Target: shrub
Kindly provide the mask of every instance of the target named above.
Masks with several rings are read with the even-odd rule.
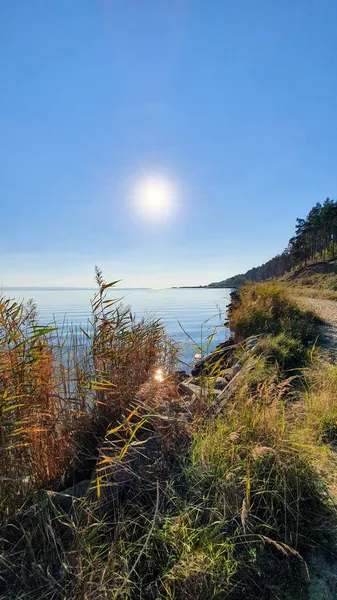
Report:
[[[335,447],[337,444],[337,415],[326,414],[321,417],[319,424],[319,438],[323,443],[330,444]]]
[[[306,351],[302,343],[297,339],[289,337],[286,333],[282,332],[275,336],[269,335],[262,337],[255,348],[255,352],[260,353],[269,360],[276,362],[285,370],[298,368],[302,367],[305,363],[307,355]]]
[[[321,322],[314,314],[303,310],[290,300],[284,288],[272,282],[264,283],[248,283],[240,288],[240,300],[234,304],[229,313],[228,323],[233,332],[240,338],[265,333],[276,335],[282,332],[304,343],[313,342],[318,335],[318,327]]]

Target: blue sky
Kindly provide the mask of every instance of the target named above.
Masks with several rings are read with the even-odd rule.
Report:
[[[258,265],[283,250],[293,232],[296,216],[305,216],[313,204],[335,194],[337,179],[337,35],[337,3],[333,0],[229,0],[15,0],[2,0],[0,7],[0,183],[1,204],[0,285],[92,285],[94,264],[101,265],[108,279],[124,278],[125,286],[156,286],[209,283]],[[135,210],[134,191],[140,181],[149,176],[167,178],[174,186],[178,208],[170,218],[155,222]]]

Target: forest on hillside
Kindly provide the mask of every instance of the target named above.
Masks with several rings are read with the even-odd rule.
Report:
[[[235,287],[240,285],[246,281],[263,281],[272,278],[279,277],[294,268],[309,261],[320,260],[327,260],[337,258],[337,201],[327,198],[323,204],[317,203],[310,211],[305,219],[301,218],[296,218],[295,234],[289,241],[287,246],[281,254],[277,255],[265,263],[257,267],[252,268],[243,274],[239,274],[221,281],[210,284],[210,287]]]

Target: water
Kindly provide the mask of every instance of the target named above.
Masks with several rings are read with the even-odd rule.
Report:
[[[206,347],[208,338],[215,330],[215,334],[209,349],[214,348],[217,343],[228,339],[229,331],[224,325],[226,306],[229,302],[230,289],[134,289],[121,289],[114,288],[109,291],[110,297],[121,298],[124,304],[130,305],[133,313],[139,318],[145,315],[151,315],[162,320],[168,334],[182,345],[181,359],[185,362],[190,362],[196,352],[190,338],[197,344]],[[95,289],[43,288],[8,288],[3,290],[4,295],[17,299],[33,300],[37,305],[41,323],[48,324],[54,319],[60,326],[65,322],[75,325],[85,327],[91,314],[90,300],[95,293]]]

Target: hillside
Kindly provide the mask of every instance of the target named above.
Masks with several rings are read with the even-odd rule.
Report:
[[[287,246],[283,252],[261,265],[253,268],[242,274],[238,274],[221,281],[212,283],[207,287],[238,287],[246,281],[262,282],[268,279],[280,277],[294,269],[303,265],[307,267],[308,263],[317,262],[333,261],[337,255],[337,202],[327,198],[323,204],[317,203],[310,211],[305,219],[296,218],[295,234],[289,241]]]
[[[326,261],[319,261],[299,266],[284,274],[278,281],[283,284],[297,296],[304,296],[314,298],[324,298],[330,300],[337,300],[337,260],[328,260]]]
[[[208,287],[227,287],[225,288],[237,287],[241,285],[246,281],[260,282],[275,277],[279,277],[285,273],[290,265],[285,259],[284,255],[278,255],[260,266],[254,267],[243,274],[239,274],[218,282],[211,283]]]

